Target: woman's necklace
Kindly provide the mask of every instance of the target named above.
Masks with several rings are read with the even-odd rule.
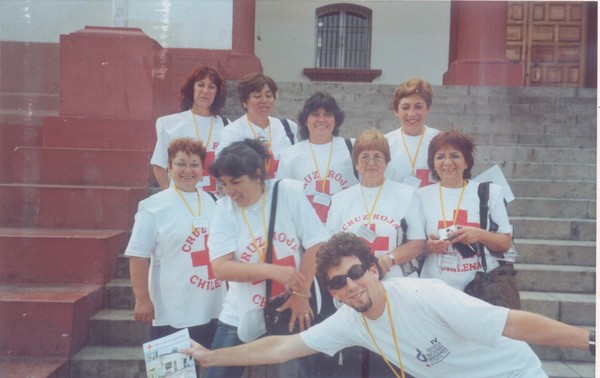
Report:
[[[211,116],[209,133],[206,141],[203,141],[204,146],[209,147],[213,129],[214,116]],[[193,110],[190,107],[190,110],[196,134],[198,140],[202,139],[200,137],[198,128]]]

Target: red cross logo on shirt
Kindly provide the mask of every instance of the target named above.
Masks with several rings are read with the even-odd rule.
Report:
[[[368,243],[371,248],[371,251],[374,255],[376,251],[388,251],[389,249],[389,237],[387,236],[377,236],[373,243]],[[375,234],[376,232],[376,226],[373,222],[369,226],[369,227]]]
[[[213,193],[217,191],[216,186],[216,179],[212,176],[211,176],[209,172],[209,168],[213,161],[214,161],[215,155],[215,151],[208,151],[207,150],[206,155],[204,162],[203,173],[203,181],[205,177],[209,177],[209,180],[210,184],[201,188],[206,192],[213,192]]]
[[[327,218],[329,207],[324,205],[313,202],[314,198],[314,195],[307,195],[307,198],[316,212],[322,222],[325,223]],[[315,191],[318,192],[328,194],[330,195],[330,180],[315,180],[315,186],[316,184]],[[325,185],[322,184],[325,182]]]
[[[469,226],[471,226],[479,228],[481,224],[472,222],[472,223],[468,222],[468,214],[467,210],[459,209],[458,214],[456,218],[456,225]],[[438,222],[438,229],[440,229],[444,228],[444,221],[442,220]],[[449,222],[450,221],[446,221],[447,226]],[[453,215],[456,214],[456,210],[455,210]]]
[[[273,158],[270,158],[265,161],[268,179],[270,179],[274,178],[278,168],[279,160],[277,160]]]
[[[427,186],[435,182],[433,182],[429,181],[430,174],[430,170],[425,168],[426,169],[417,169],[415,173],[416,177],[421,180],[420,187],[422,187]]]
[[[294,256],[288,256],[278,260],[275,248],[273,246],[272,257],[272,264],[280,266],[288,266],[296,268],[296,265]],[[272,280],[272,285],[271,296],[274,297],[286,291],[285,287],[286,286],[276,281]],[[261,281],[256,281],[251,284],[256,285],[264,281],[265,280],[259,280]]]
[[[208,274],[208,279],[214,279],[215,277],[210,263],[209,252],[207,245],[208,234],[204,234],[204,249],[199,251],[195,251],[191,252],[192,266],[194,267],[203,266],[207,266]]]

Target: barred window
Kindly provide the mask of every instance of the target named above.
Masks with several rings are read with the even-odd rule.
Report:
[[[370,69],[371,23],[371,10],[361,6],[349,4],[333,4],[316,9],[317,22],[316,27],[316,59],[315,68],[339,68]]]

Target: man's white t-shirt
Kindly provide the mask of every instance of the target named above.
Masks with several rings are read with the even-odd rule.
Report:
[[[282,150],[292,145],[290,140],[280,119],[269,116],[269,126],[264,129],[250,122],[245,114],[243,116],[232,122],[223,130],[219,145],[216,151],[217,157],[222,150],[235,142],[241,141],[245,139],[258,139],[270,143],[274,158],[269,163],[269,167],[268,178],[274,178],[279,164],[280,154]],[[298,130],[298,125],[289,119],[288,122],[295,144],[298,140],[297,136]]]
[[[335,136],[328,144],[312,144],[306,140],[285,149],[281,152],[281,157],[276,176],[278,178],[290,178],[303,182],[304,191],[309,201],[319,216],[322,222],[325,223],[330,205],[326,205],[326,201],[320,198],[331,200],[331,196],[356,184],[358,181],[354,173],[352,161],[348,147],[344,138]],[[322,193],[328,196],[324,196],[315,193]]]
[[[266,205],[263,212],[262,200],[245,208],[249,228],[244,219],[241,209],[227,196],[218,201],[210,231],[208,242],[211,260],[233,253],[236,261],[253,265],[261,261],[248,227],[252,232],[258,248],[262,250],[266,243],[265,233],[269,223],[273,187],[275,180],[267,180],[266,185]],[[304,250],[328,239],[328,234],[304,195],[301,183],[294,180],[284,179],[279,183],[276,218],[273,239],[273,264],[299,268],[302,261]],[[255,282],[235,282],[231,281],[219,320],[225,323],[238,328],[238,334],[243,341],[250,341],[265,333],[263,310],[265,304],[266,286],[265,281]],[[272,297],[282,293],[287,289],[280,283],[273,281]]]
[[[154,327],[168,325],[177,328],[183,328],[205,324],[218,317],[226,292],[225,282],[215,277],[211,269],[207,244],[208,232],[212,215],[216,206],[214,201],[209,194],[199,190],[201,206],[201,216],[193,217],[189,209],[173,187],[158,193],[140,202],[136,215],[131,237],[125,252],[125,256],[134,256],[150,259],[149,286],[150,295],[155,311]],[[180,192],[197,215],[198,193]]]
[[[391,313],[403,367],[407,373],[417,377],[461,377],[494,378],[517,377],[547,377],[542,369],[540,360],[526,343],[502,336],[509,309],[491,305],[452,288],[438,280],[405,278],[389,280],[382,282],[389,298]],[[378,349],[367,332],[360,313],[345,305],[326,320],[299,334],[308,347],[331,356],[338,351],[349,346],[362,346],[378,354]],[[367,320],[371,333],[385,356],[396,368],[399,374],[401,364],[398,359],[387,311],[386,309],[377,320]]]
[[[350,232],[360,236],[360,226],[366,226],[377,234],[377,238],[372,242],[365,240],[370,246],[373,254],[378,258],[402,244],[404,233],[402,226],[402,220],[406,221],[406,240],[422,240],[426,238],[417,199],[415,193],[415,188],[386,179],[378,197],[380,187],[370,188],[358,184],[333,196],[333,200],[327,220],[326,227],[331,236],[339,232]],[[400,265],[394,265],[384,278],[405,277]],[[368,215],[376,199],[377,199],[369,224]],[[408,274],[416,276],[416,270]]]
[[[167,169],[168,167],[168,146],[173,139],[186,137],[201,140],[207,151],[206,157],[204,161],[204,170],[203,179],[198,183],[197,187],[208,192],[217,193],[216,179],[209,174],[208,169],[214,160],[215,154],[221,138],[221,133],[224,128],[223,119],[218,116],[205,117],[205,116],[194,115],[193,119],[191,110],[187,110],[182,112],[159,117],[156,122],[157,141],[155,147],[151,160],[151,164]],[[197,122],[194,124],[194,118]]]
[[[394,181],[402,183],[406,177],[411,175],[412,169],[411,158],[415,162],[414,167],[415,169],[414,176],[421,180],[420,187],[426,186],[433,182],[427,162],[429,145],[434,136],[441,131],[425,126],[425,131],[421,142],[421,135],[415,136],[404,135],[404,143],[401,130],[397,129],[386,134],[385,135],[390,147],[391,159],[385,171],[385,176]],[[407,152],[407,148],[410,153],[410,158]]]
[[[480,258],[476,255],[469,258],[464,258],[453,247],[445,254],[427,254],[421,274],[422,278],[438,278],[461,291],[475,276],[476,272],[482,270]],[[427,235],[438,235],[438,230],[444,227],[439,191],[440,184],[435,184],[417,190],[417,195],[425,224]],[[480,201],[478,193],[479,182],[469,180],[465,189],[457,216],[457,225],[466,226],[480,227]],[[501,191],[501,187],[490,183],[489,198],[489,216],[499,226],[497,233],[506,233],[513,234]],[[442,187],[442,194],[446,223],[446,227],[453,224],[454,215],[461,197],[462,188],[448,188]],[[486,248],[486,260],[488,271],[493,269],[499,265],[498,261],[489,254]]]

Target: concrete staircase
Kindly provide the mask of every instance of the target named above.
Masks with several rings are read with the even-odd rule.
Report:
[[[36,291],[57,290],[52,284],[68,285],[60,280],[70,276],[79,289],[89,288],[83,298],[93,298],[98,286],[102,301],[93,299],[96,307],[79,317],[86,334],[77,345],[60,356],[61,367],[52,372],[31,376],[112,377],[146,377],[141,345],[148,338],[148,328],[132,321],[133,297],[129,281],[127,260],[122,254],[126,242],[122,233],[130,230],[137,201],[147,195],[149,152],[153,145],[154,127],[146,122],[103,121],[57,117],[45,119],[41,133],[31,142],[11,153],[14,166],[13,175],[0,174],[0,214],[14,213],[3,225],[0,253],[10,251],[21,259],[0,268],[0,296],[25,297],[22,287]],[[549,88],[506,88],[434,87],[434,103],[428,124],[439,129],[459,128],[473,135],[478,145],[475,174],[494,164],[501,166],[517,198],[508,208],[515,231],[515,243],[520,253],[518,277],[524,308],[573,324],[595,328],[596,126],[596,90]],[[390,109],[394,86],[321,83],[279,83],[280,91],[277,101],[277,115],[294,119],[305,99],[316,90],[325,90],[335,96],[346,113],[346,120],[341,130],[342,135],[354,137],[364,128],[376,127],[386,132],[399,126]],[[36,264],[34,254],[38,249],[33,241],[51,234],[53,240],[61,237],[75,244],[78,234],[90,244],[87,233],[101,233],[92,240],[118,239],[94,266],[102,265],[107,273],[92,279],[90,273],[82,273],[92,258],[75,259],[74,254],[87,252],[91,246],[62,244],[46,253],[53,258]],[[593,377],[595,365],[589,353],[562,349],[534,347],[550,377]],[[226,116],[232,120],[243,114],[236,96],[235,83],[229,83]],[[14,358],[0,358],[0,371],[4,371],[3,359],[18,367],[24,366],[26,358]],[[36,268],[53,277],[46,282],[36,282]],[[36,236],[16,243],[10,236],[17,233]],[[86,210],[85,201],[95,202],[103,211]],[[265,376],[264,369],[252,369],[249,375]],[[48,356],[44,350],[32,356]],[[7,155],[4,147],[0,157]],[[13,316],[24,312],[21,308]]]

